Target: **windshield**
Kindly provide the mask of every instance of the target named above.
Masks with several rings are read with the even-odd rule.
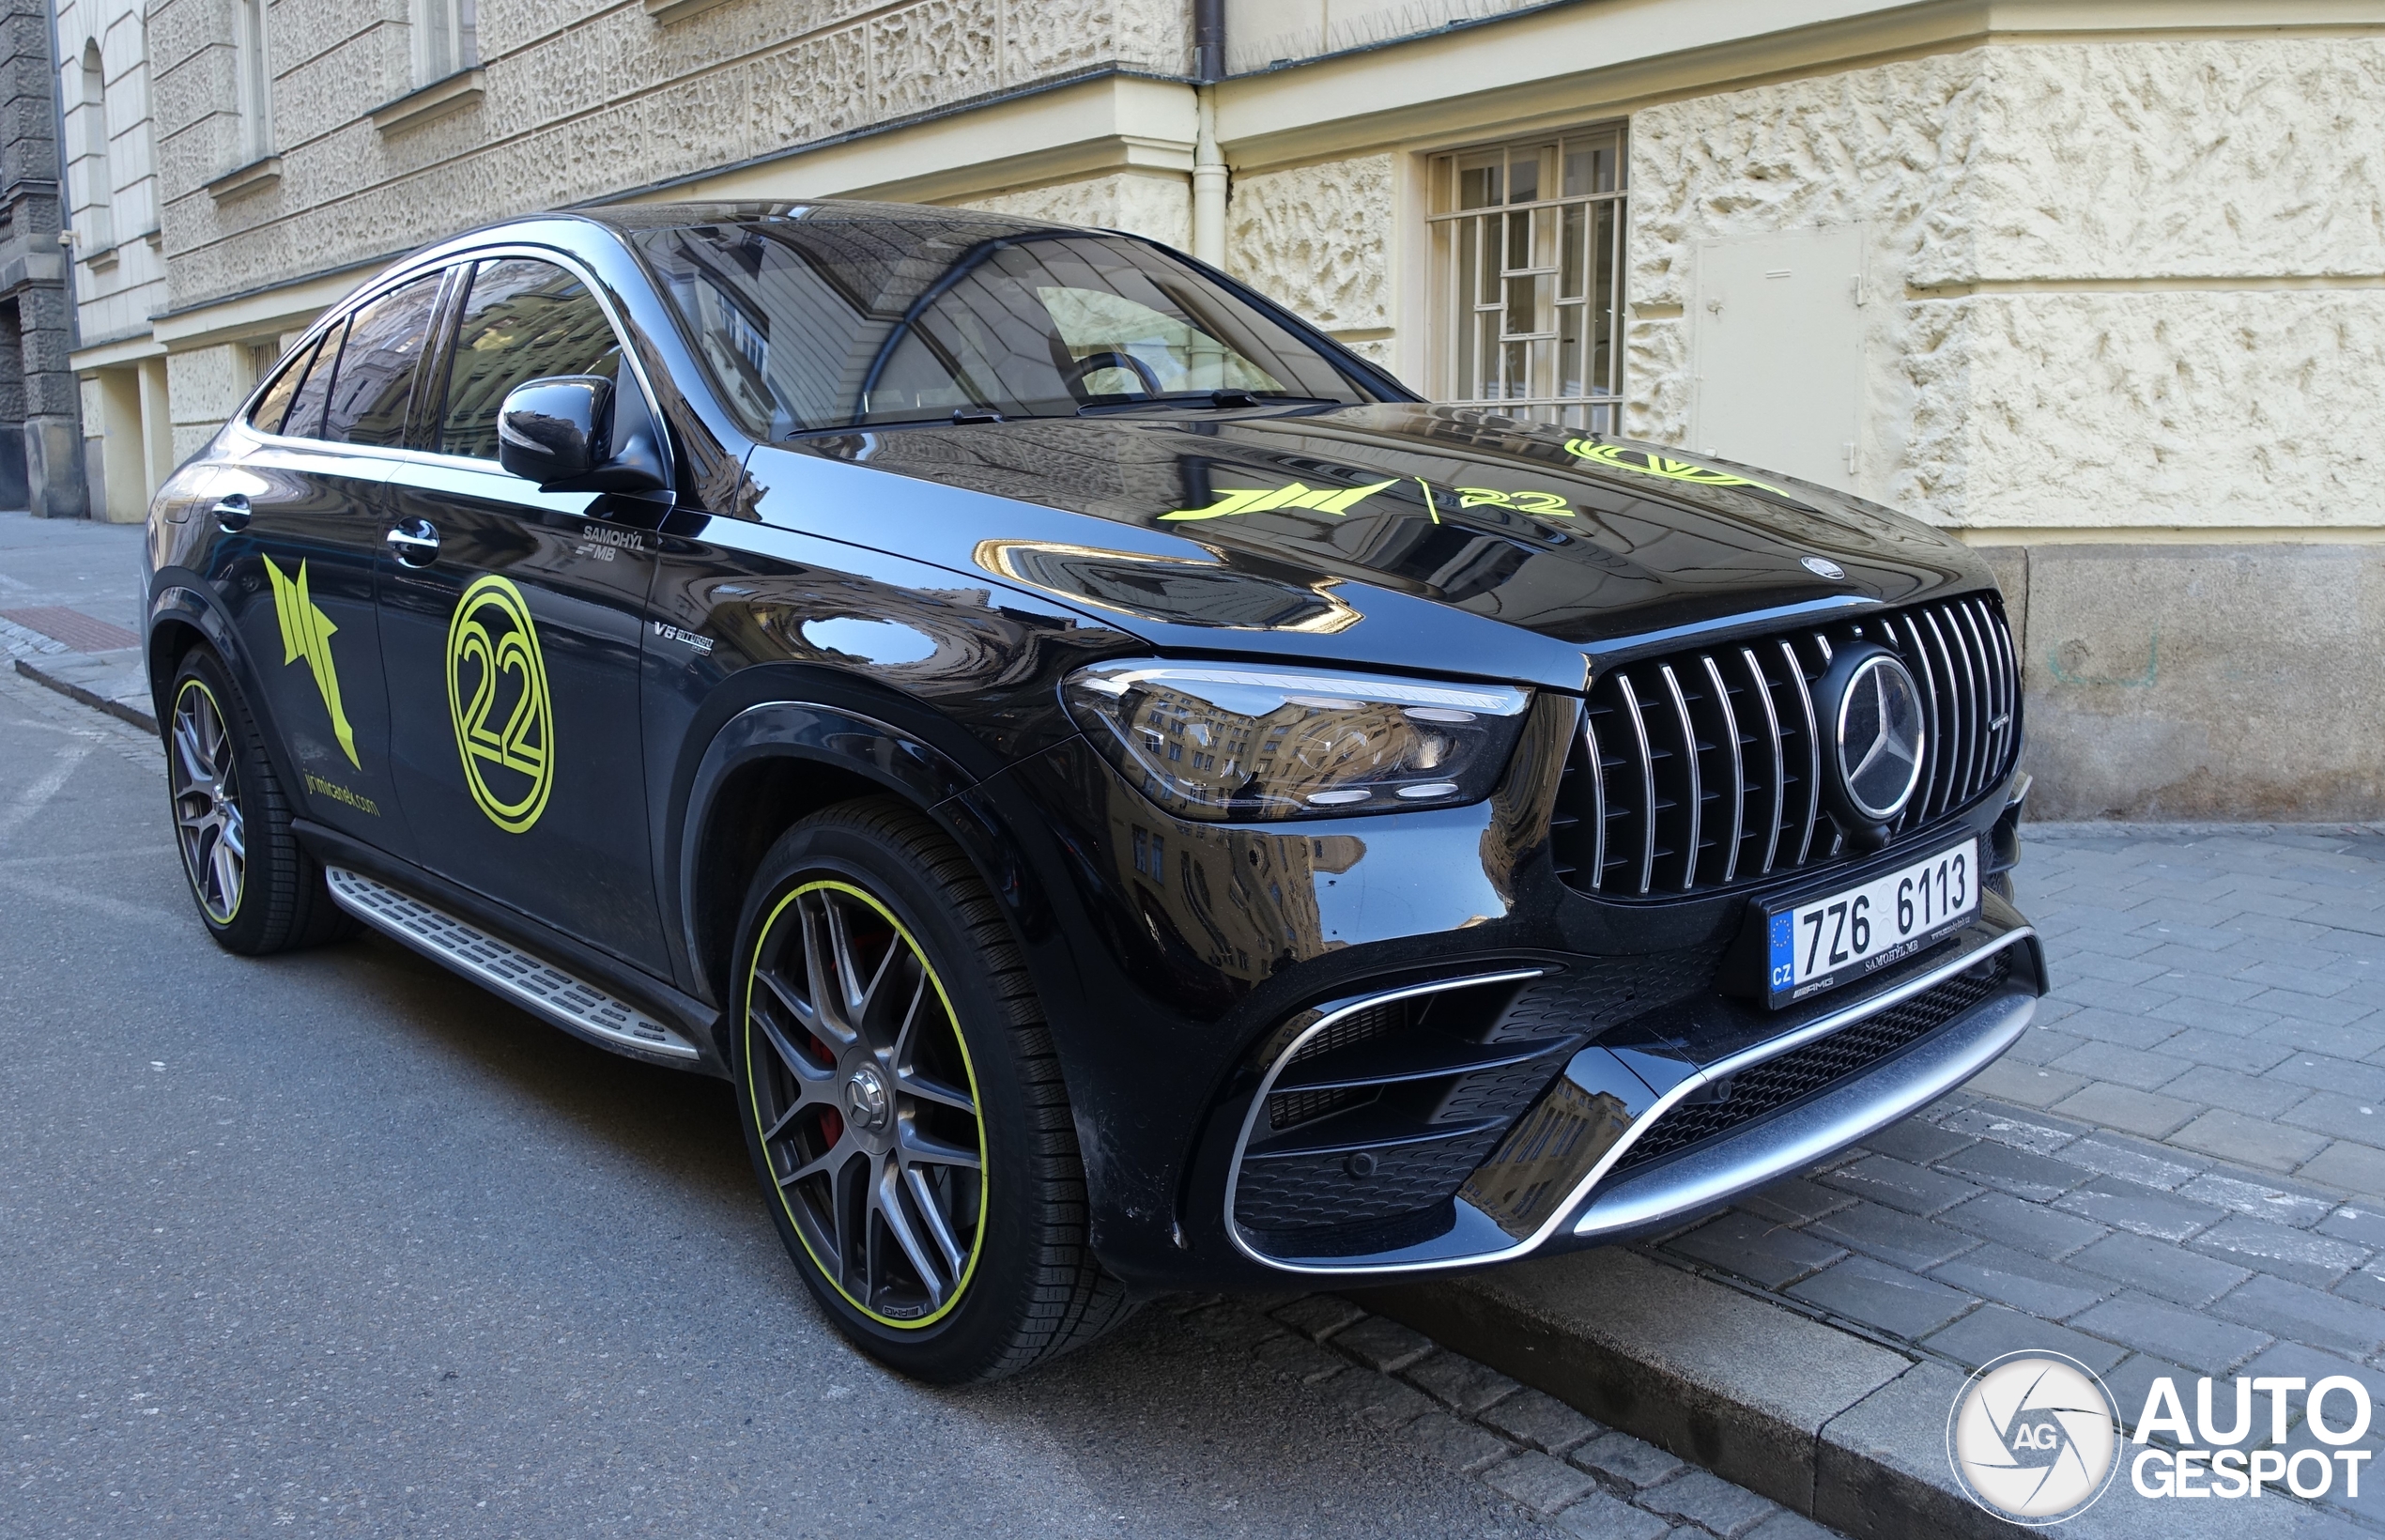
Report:
[[[1208,408],[1285,401],[1365,402],[1373,397],[1326,355],[1166,253],[1130,239],[959,216],[833,216],[822,209],[733,223],[644,230],[634,235],[726,396],[755,435],[773,439],[862,424],[1059,415],[1151,406]]]

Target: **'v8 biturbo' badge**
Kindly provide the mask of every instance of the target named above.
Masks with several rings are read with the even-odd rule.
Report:
[[[451,623],[446,653],[446,682],[455,737],[467,783],[476,804],[500,827],[515,835],[528,831],[543,813],[552,783],[552,710],[540,646],[526,599],[515,583],[492,574],[477,579],[462,593]]]

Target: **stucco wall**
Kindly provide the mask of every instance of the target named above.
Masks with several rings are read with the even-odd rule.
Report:
[[[1907,511],[2008,543],[1992,550],[2023,637],[2039,817],[2385,817],[2385,497],[2371,464],[2385,429],[2385,43],[2370,38],[2276,38],[2005,43],[1656,106],[1632,120],[1630,431],[1687,444],[1692,262],[1699,240],[1859,223],[1868,231],[1863,490]],[[2227,545],[2131,538],[2159,530],[2227,531]]]
[[[1393,157],[1378,153],[1236,177],[1231,189],[1226,237],[1227,270],[1379,362],[1387,356],[1392,320],[1392,255],[1396,208]]]
[[[177,463],[201,448],[240,406],[252,385],[247,350],[239,346],[223,345],[172,353],[166,359],[172,421],[173,456]]]
[[[237,160],[227,0],[167,0],[150,19],[173,302],[178,307],[397,251],[483,221],[638,188],[958,102],[1113,63],[1170,74],[1183,68],[1185,9],[1165,0],[924,0],[885,8],[847,0],[735,0],[661,24],[640,7],[596,0],[536,0],[483,7],[479,21],[486,91],[465,110],[384,133],[364,114],[412,92],[403,0],[275,0],[269,13],[279,184],[220,202],[204,190]]]
[[[1942,523],[2011,528],[2177,526],[2338,527],[2385,524],[2385,501],[2360,461],[2385,434],[2385,394],[2361,382],[2385,377],[2385,216],[2378,208],[2377,165],[2385,155],[2385,41],[2289,38],[2005,44],[1664,104],[1633,118],[1629,358],[1632,432],[1685,443],[1689,381],[1685,317],[1692,253],[1699,239],[1861,222],[1870,231],[1865,491]]]
[[[1181,249],[1191,244],[1190,180],[1181,175],[1126,172],[1038,187],[1006,191],[962,203],[959,207],[1061,223],[1131,231]]]

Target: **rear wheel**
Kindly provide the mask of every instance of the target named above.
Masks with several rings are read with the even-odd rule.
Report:
[[[889,798],[838,807],[794,826],[769,852],[746,901],[737,970],[742,1121],[775,1224],[815,1298],[854,1344],[902,1372],[946,1383],[997,1378],[1098,1336],[1131,1310],[1122,1286],[1101,1270],[1087,1242],[1084,1179],[1055,1054],[1003,917],[966,860],[917,810]]]
[[[204,647],[187,654],[175,676],[165,733],[169,787],[178,848],[201,916],[217,943],[237,953],[259,955],[316,944],[345,931],[345,920],[329,897],[321,867],[300,849],[290,828],[292,812],[265,751],[261,732],[218,656]]]

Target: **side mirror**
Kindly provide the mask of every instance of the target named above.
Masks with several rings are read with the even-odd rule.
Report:
[[[559,376],[531,380],[514,388],[503,400],[499,416],[499,459],[504,469],[549,492],[649,492],[667,484],[639,392],[618,397],[611,380],[598,376]]]

